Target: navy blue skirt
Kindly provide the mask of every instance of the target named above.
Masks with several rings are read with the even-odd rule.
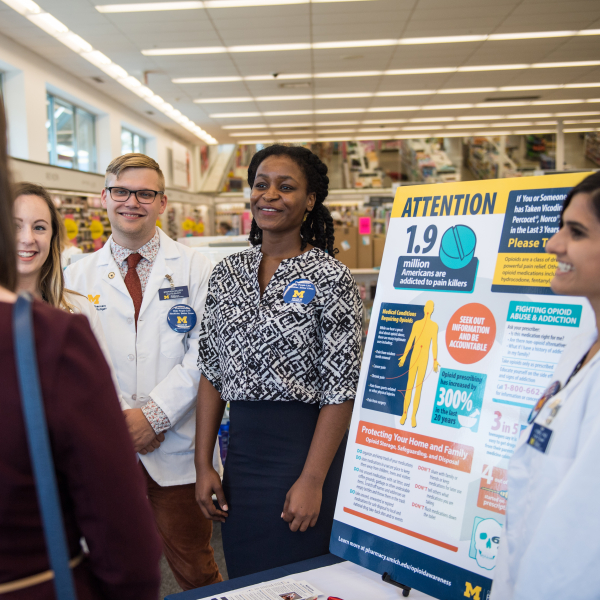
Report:
[[[301,474],[307,457],[320,412],[318,405],[299,402],[247,401],[233,401],[230,406],[230,440],[224,472],[223,485],[229,508],[229,515],[222,527],[223,546],[229,577],[235,578],[326,554],[329,550],[329,542],[347,438],[347,433],[336,454],[324,484],[322,504],[317,524],[305,532],[293,532],[281,517],[286,495]]]

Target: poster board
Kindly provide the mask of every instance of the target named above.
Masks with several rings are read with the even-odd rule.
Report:
[[[565,344],[595,323],[586,299],[553,295],[549,285],[556,268],[555,258],[544,251],[545,243],[558,229],[563,201],[568,191],[588,174],[563,175],[400,187],[395,197],[363,361],[331,536],[331,552],[436,598],[447,600],[488,599],[505,518],[508,462],[530,412],[548,384]]]

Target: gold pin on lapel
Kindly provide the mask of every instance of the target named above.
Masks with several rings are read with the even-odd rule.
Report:
[[[115,277],[115,273],[114,272],[110,272],[108,275],[109,280],[110,279],[113,279]]]

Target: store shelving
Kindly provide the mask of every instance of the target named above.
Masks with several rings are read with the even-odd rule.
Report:
[[[585,134],[584,148],[585,156],[596,164],[600,166],[600,133],[590,132]]]
[[[400,147],[400,157],[403,173],[409,181],[429,183],[436,183],[460,181],[460,172],[452,162],[438,141],[410,140],[402,140]]]
[[[68,192],[57,190],[48,190],[62,217],[66,228],[68,240],[73,246],[78,248],[84,253],[92,252],[101,248],[111,234],[112,231],[106,210],[101,205],[100,195],[94,194],[88,194],[79,192]]]
[[[494,179],[508,177],[516,177],[521,175],[515,163],[506,153],[504,146],[504,141],[499,137],[485,137],[480,136],[469,138],[467,142],[468,151],[467,164],[473,175],[478,179]]]

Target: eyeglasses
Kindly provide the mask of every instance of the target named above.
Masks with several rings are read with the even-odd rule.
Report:
[[[164,195],[165,192],[149,190],[129,190],[125,188],[117,187],[105,187],[109,192],[111,199],[116,202],[124,202],[128,200],[133,193],[140,204],[152,204],[158,194]]]

